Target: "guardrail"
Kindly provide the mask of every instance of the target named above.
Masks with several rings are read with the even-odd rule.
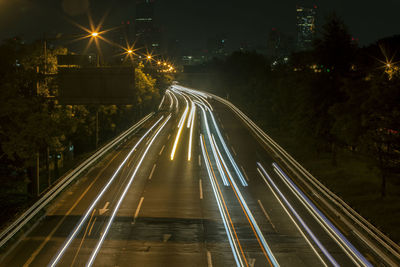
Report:
[[[309,189],[317,196],[318,195],[313,188],[300,177],[304,176],[322,195],[328,199],[362,229],[373,239],[399,260],[400,258],[400,246],[399,246],[354,210],[339,197],[332,192],[327,188],[301,165],[250,119],[246,115],[230,102],[218,96],[212,94],[208,94],[213,98],[229,107],[255,134],[266,145],[290,168],[292,172],[296,174]],[[353,225],[353,224],[342,218],[342,220],[361,240],[390,265],[395,265],[395,263],[390,259],[378,248],[370,241],[366,240],[365,236],[358,231]],[[325,205],[337,214],[336,208],[331,207],[325,200]],[[296,170],[292,170],[291,164]],[[302,175],[298,175],[299,171]]]
[[[109,142],[99,149],[91,156],[83,162],[77,167],[65,175],[44,195],[10,225],[6,229],[1,232],[0,237],[0,248],[5,244],[22,228],[35,216],[67,186],[94,163],[107,153],[107,152],[118,144],[134,131],[136,130],[144,123],[154,115],[154,111],[143,118],[138,122],[127,130],[122,133],[117,137]]]

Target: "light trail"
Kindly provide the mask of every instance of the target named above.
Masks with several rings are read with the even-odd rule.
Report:
[[[168,89],[166,92],[167,96],[168,95],[170,102],[169,110],[170,109],[172,109],[174,103],[173,99],[171,95],[171,93]]]
[[[314,204],[298,187],[282,170],[276,163],[273,163],[274,170],[278,175],[285,183],[294,194],[310,212],[313,216],[321,225],[328,234],[335,240],[354,263],[358,265],[360,263],[364,266],[372,267],[372,265],[346,238],[332,223]],[[346,251],[345,246],[347,249]],[[351,254],[350,256],[349,251]]]
[[[188,155],[188,161],[190,161],[191,160],[192,148],[193,130],[194,128],[194,124],[196,109],[196,107],[193,101],[192,103],[192,110],[193,110],[192,114],[193,114],[191,119],[190,130],[189,142]]]
[[[195,105],[193,101],[189,98],[189,99],[191,103],[191,108],[189,118],[187,122],[187,128],[189,128],[192,122],[195,109]]]
[[[205,95],[206,94],[197,93],[196,91],[192,90],[179,86],[175,86],[177,90],[182,90],[182,91],[187,93],[198,99],[200,101],[194,101],[197,103],[201,103],[201,106],[205,106],[203,107],[208,111],[213,122],[214,127],[216,131],[220,141],[222,143],[224,150],[230,161],[235,171],[235,172],[243,186],[248,186],[248,183],[247,183],[229,150],[223,138],[215,119],[213,115],[212,108],[210,104],[208,101],[204,99]],[[228,183],[224,174],[222,172],[221,177],[223,179],[224,185],[228,185]],[[209,139],[210,137],[210,133],[207,119],[205,119],[206,121],[207,133]],[[217,167],[221,174],[219,164],[217,161]],[[210,143],[214,143],[211,141],[210,139]],[[216,141],[215,144],[216,146]],[[214,153],[214,148],[213,151]]]
[[[203,135],[200,135],[200,140],[202,151],[202,153],[207,171],[212,187],[214,195],[216,199],[217,204],[228,238],[234,258],[237,266],[248,266],[247,262],[239,242],[237,238],[236,233],[228,212],[224,203],[225,203],[221,198],[223,194],[219,195],[218,192],[219,188],[217,188],[218,184],[216,182],[216,178],[214,173],[212,169],[211,163],[207,155],[208,155],[205,145]],[[237,240],[237,244],[235,240],[235,235]],[[229,217],[230,224],[229,225],[228,218]],[[240,254],[239,248],[242,252]],[[243,260],[242,258],[240,255],[243,255]]]
[[[165,99],[165,95],[164,95],[160,104],[158,108],[159,111],[160,109],[161,108],[163,103]]]
[[[270,177],[261,164],[257,162],[258,167],[257,169],[260,175],[264,181],[271,190],[289,216],[298,228],[300,229],[297,224],[278,197],[275,193],[276,191],[280,197],[292,213],[297,219],[314,242],[330,262],[334,266],[340,266],[332,256],[326,249],[303,220],[289,202]],[[323,262],[325,266],[328,266],[319,255],[318,253],[308,240],[307,237],[306,239],[318,257]],[[305,236],[302,231],[301,232],[305,238]]]
[[[223,159],[221,154],[218,150],[215,140],[211,134],[209,129],[207,117],[204,108],[200,106],[202,110],[207,132],[208,137],[214,157],[216,163],[221,177],[223,181],[224,185],[229,186],[229,183],[232,187],[238,200],[242,207],[243,211],[246,215],[246,216],[263,251],[263,252],[271,266],[279,266],[279,265],[275,258],[260,229],[240,191],[234,180],[232,179],[229,171]],[[228,176],[224,175],[226,170],[227,175]],[[228,179],[230,180],[228,184]]]
[[[129,181],[119,199],[110,217],[102,235],[100,239],[97,243],[95,248],[92,252],[90,257],[86,265],[86,266],[90,267],[93,263],[95,258],[99,251],[103,242],[109,231],[110,227],[121,204],[126,195],[126,194],[132,183],[148,151],[152,145],[154,141],[162,130],[171,117],[171,115],[169,115],[164,121],[155,134],[151,140],[151,141],[144,152],[135,169],[129,180]]]
[[[231,154],[223,138],[221,132],[220,134],[219,128],[211,111],[209,111],[211,117],[218,136],[221,143],[225,151],[225,152],[229,159],[240,181],[243,186],[248,186],[248,184],[242,174],[236,163]]]
[[[174,93],[171,92],[171,96],[172,95],[174,99],[176,104],[175,103],[175,108],[177,112],[179,108],[179,102],[177,98]]]
[[[220,161],[218,160],[218,156],[215,147],[211,138],[211,135],[207,119],[206,113],[203,107],[201,105],[200,107],[202,111],[205,123],[207,136],[210,143],[213,154],[217,167],[218,170],[220,174],[220,176],[225,186],[229,186],[226,176],[223,170]]]
[[[179,125],[178,124],[179,129],[174,142],[173,148],[171,152],[170,159],[173,160],[174,158],[177,147],[182,131],[184,127],[184,123],[187,117],[188,111],[189,110],[188,103],[185,97],[186,105],[186,107],[184,112],[180,120]]]
[[[162,120],[164,116],[161,116],[161,118],[155,122],[152,126],[138,141],[125,158],[123,162],[119,166],[110,179],[92,203],[78,223],[75,227],[73,232],[70,235],[56,255],[52,260],[48,266],[56,266],[58,262],[61,258],[69,246],[81,229],[83,225],[86,221],[94,208],[98,202],[104,194],[108,189],[121,169],[125,164],[131,155],[139,145],[158,123]]]

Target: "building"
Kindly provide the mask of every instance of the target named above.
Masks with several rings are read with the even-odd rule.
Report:
[[[295,42],[293,37],[284,33],[280,31],[276,28],[272,28],[268,36],[266,48],[266,55],[273,60],[277,60],[280,61],[285,58],[289,56],[293,51],[295,48]]]
[[[297,6],[297,46],[298,50],[306,50],[311,48],[312,44],[315,34],[315,27],[316,17],[317,5],[311,8],[299,6]]]
[[[155,0],[137,0],[136,4],[135,23],[135,35],[136,47],[144,48],[149,52],[154,52],[159,53],[160,49],[161,31],[154,25],[154,20]]]

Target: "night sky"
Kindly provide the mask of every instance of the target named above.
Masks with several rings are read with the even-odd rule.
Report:
[[[400,21],[398,17],[400,6],[400,0],[352,0],[312,1],[290,0],[278,1],[256,0],[251,1],[225,0],[205,0],[201,1],[185,0],[157,0],[155,22],[162,28],[167,39],[178,39],[189,46],[196,47],[204,47],[207,39],[223,35],[227,37],[231,48],[238,47],[241,42],[245,42],[256,45],[264,43],[271,29],[276,28],[285,33],[295,35],[296,11],[296,4],[318,5],[319,24],[326,14],[334,11],[343,18],[353,36],[359,39],[362,45],[368,44],[380,38],[400,33]],[[135,0],[6,0],[0,0],[0,40],[18,35],[28,40],[40,38],[45,33],[49,35],[61,32],[70,33],[80,33],[80,30],[67,21],[67,17],[81,24],[89,24],[85,11],[89,9],[95,21],[108,12],[104,27],[109,28],[120,24],[122,20],[133,20],[135,7]]]

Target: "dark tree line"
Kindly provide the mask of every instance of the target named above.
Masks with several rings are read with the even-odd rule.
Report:
[[[314,41],[313,50],[292,53],[287,64],[272,65],[269,59],[254,52],[235,52],[225,60],[212,62],[209,69],[218,74],[215,83],[220,95],[224,95],[248,113],[265,129],[277,129],[301,140],[307,140],[310,151],[331,153],[333,165],[337,164],[337,149],[344,149],[367,156],[374,160],[381,173],[382,182],[381,195],[386,196],[386,178],[399,175],[400,165],[400,54],[395,52],[400,49],[400,36],[394,36],[380,40],[368,47],[359,47],[352,38],[342,20],[333,14],[323,27],[320,38]]]
[[[37,174],[37,163],[39,158],[39,172],[48,176],[48,187],[61,174],[58,168],[60,159],[66,164],[68,160],[73,163],[76,158],[95,149],[95,135],[96,111],[99,110],[100,143],[105,142],[131,125],[144,114],[150,112],[157,106],[160,99],[160,90],[164,90],[172,81],[172,77],[156,73],[152,76],[143,64],[138,64],[135,71],[136,79],[137,98],[133,105],[115,106],[99,106],[81,105],[77,106],[59,105],[57,101],[57,81],[55,77],[57,72],[57,66],[56,55],[68,53],[65,48],[59,48],[47,49],[46,58],[43,54],[43,42],[24,43],[18,38],[3,41],[0,45],[0,179],[1,183],[0,198],[11,199],[18,195],[27,200],[35,197],[38,190],[37,186],[34,182]]]

